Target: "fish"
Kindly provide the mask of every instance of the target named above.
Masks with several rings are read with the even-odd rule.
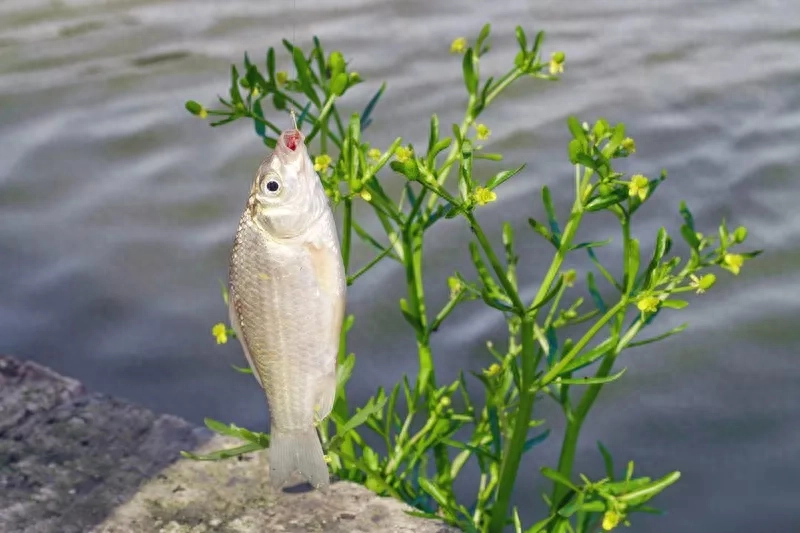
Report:
[[[330,485],[330,475],[316,427],[332,410],[336,395],[336,370],[341,330],[346,302],[346,275],[333,210],[309,155],[304,136],[295,123],[294,128],[282,131],[273,150],[259,165],[237,228],[230,256],[228,285],[230,322],[256,379],[265,393],[270,414],[269,480],[272,487],[283,487],[296,471],[315,488],[325,492]]]

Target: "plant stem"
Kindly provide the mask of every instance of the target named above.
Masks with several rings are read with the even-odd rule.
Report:
[[[481,110],[475,111],[477,100],[474,95],[470,95],[465,116],[459,128],[462,138],[466,133],[468,127],[495,98],[512,83],[524,75],[524,72],[516,68],[506,74],[495,83],[493,87],[487,94]],[[452,167],[453,163],[457,160],[456,154],[460,151],[461,147],[458,143],[453,143],[446,159],[446,163],[438,174],[438,182],[440,186],[444,184]],[[432,196],[429,200],[427,206],[428,211],[432,210],[437,200],[436,196]]]
[[[344,201],[343,232],[342,241],[342,255],[345,269],[345,273],[349,271],[349,266],[351,249],[352,235],[352,200],[349,198],[345,198]]]
[[[512,435],[502,461],[500,478],[495,503],[493,507],[489,529],[489,533],[502,533],[509,511],[510,501],[528,433],[529,421],[532,415],[535,394],[531,386],[535,378],[535,373],[538,362],[535,350],[533,330],[534,321],[531,317],[523,316],[521,325],[522,351],[521,357],[522,365],[521,387],[517,415]]]
[[[590,179],[590,175],[587,171],[582,180],[578,179],[580,175],[580,166],[576,165],[576,180],[578,192],[574,201],[571,213],[561,238],[560,245],[542,282],[536,295],[531,303],[531,307],[537,307],[549,292],[550,288],[558,275],[564,260],[572,244],[572,241],[580,225],[584,212],[580,192],[586,185]],[[538,309],[533,314],[534,318],[538,313]]]
[[[586,346],[592,339],[611,319],[615,318],[616,314],[628,304],[628,300],[623,298],[603,315],[560,361],[554,365],[540,378],[539,383],[540,388],[546,386],[558,376]]]
[[[525,307],[517,291],[508,277],[485,234],[472,213],[464,213],[477,239],[488,259],[499,281],[509,298],[511,299],[518,314],[523,314],[525,311]]]

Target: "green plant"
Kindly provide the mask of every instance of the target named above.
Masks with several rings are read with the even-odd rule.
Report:
[[[506,75],[482,81],[479,66],[490,47],[488,24],[470,47],[464,38],[454,41],[451,52],[463,55],[462,68],[467,94],[465,118],[444,138],[436,114],[431,117],[428,144],[420,150],[397,139],[383,150],[372,147],[363,136],[386,85],[381,86],[361,113],[354,113],[346,123],[336,104],[362,77],[350,70],[341,52],[326,54],[316,37],[309,54],[285,40],[297,77],[276,71],[276,51],[270,47],[263,71],[245,56],[242,74],[233,65],[228,99],[219,98],[222,108],[208,109],[193,100],[185,105],[193,115],[216,118],[213,127],[247,117],[264,143],[272,148],[281,129],[264,116],[263,103],[268,102],[277,110],[300,109],[299,123],[308,123],[307,141],[317,155],[314,164],[334,205],[342,217],[342,251],[350,285],[381,261],[394,260],[404,267],[407,295],[398,305],[417,341],[418,373],[412,381],[406,376],[389,391],[381,389],[359,410],[349,404],[346,389],[356,358],[345,346],[355,319],[350,315],[343,326],[339,365],[339,390],[333,413],[319,428],[333,474],[410,503],[420,516],[440,518],[466,531],[499,532],[511,524],[516,532],[585,532],[613,528],[636,512],[653,512],[648,501],[680,477],[676,471],[657,479],[634,477],[632,462],[621,477],[607,449],[599,444],[607,476],[595,482],[573,471],[576,448],[583,424],[603,387],[621,376],[625,369],[613,372],[618,356],[625,350],[661,340],[683,330],[685,325],[649,338],[638,340],[664,310],[678,310],[688,304],[679,294],[709,290],[717,278],[707,270],[717,266],[737,274],[743,263],[758,254],[732,251],[747,238],[744,227],[730,232],[723,221],[716,236],[698,234],[688,207],[681,203],[682,235],[688,246],[688,258],[670,255],[672,239],[661,227],[648,254],[631,234],[632,218],[650,199],[667,175],[651,180],[640,174],[628,177],[614,169],[615,160],[633,155],[636,143],[625,135],[625,126],[600,119],[590,126],[570,117],[568,155],[574,167],[574,200],[569,214],[557,214],[547,187],[541,189],[542,219],[528,218],[532,237],[537,235],[553,245],[554,253],[536,294],[529,302],[520,295],[515,235],[509,222],[503,225],[501,246],[491,243],[477,217],[481,208],[496,199],[495,189],[524,170],[520,167],[481,177],[473,169],[475,159],[502,160],[476,144],[491,133],[477,119],[507,87],[521,79],[555,80],[566,59],[561,51],[542,59],[542,31],[531,42],[522,28],[515,29],[519,51]],[[509,331],[505,351],[486,343],[493,362],[484,371],[461,375],[452,383],[439,383],[430,339],[457,306],[478,300],[502,313]],[[537,523],[523,526],[511,500],[521,459],[550,434],[532,414],[537,402],[553,400],[567,419],[557,466],[540,468],[553,487],[544,497],[550,512]],[[449,280],[450,299],[440,311],[429,310],[424,289],[424,235],[435,223],[459,217],[471,227],[473,237],[468,250],[475,267],[474,277],[455,272]],[[600,261],[593,250],[611,242],[574,242],[580,224],[600,211],[612,214],[620,224],[622,244],[621,279]],[[268,447],[270,436],[207,419],[210,429],[243,439],[244,445],[194,459],[219,460]],[[466,464],[473,460],[482,473],[473,502],[457,501],[453,487]],[[566,256],[587,253],[590,263],[584,278],[592,301],[569,296],[579,273],[562,269]],[[354,201],[369,204],[385,235],[370,235],[353,215]],[[354,237],[375,248],[375,258],[358,268],[350,264],[351,248]],[[392,178],[405,181],[401,198],[392,200],[381,185]],[[220,343],[234,334],[227,325],[219,323],[212,331]],[[378,450],[366,444],[365,431],[376,434],[384,445]],[[615,296],[611,300],[602,297],[597,281],[606,281]],[[582,324],[577,340],[565,337],[564,328]],[[484,400],[476,402],[475,386],[482,387]]]

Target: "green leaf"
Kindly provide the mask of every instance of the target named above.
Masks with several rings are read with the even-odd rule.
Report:
[[[565,476],[561,473],[551,468],[547,467],[541,467],[541,473],[546,477],[557,483],[567,487],[576,492],[579,492],[580,490],[576,485],[571,482],[569,478]]]
[[[463,138],[462,133],[460,128],[457,124],[453,124],[452,126],[452,130],[454,137],[457,141],[457,145],[460,147],[463,141]]]
[[[560,246],[560,242],[551,234],[549,229],[544,225],[530,217],[528,220],[529,225],[533,228],[534,231],[543,237],[557,248],[561,247]]]
[[[243,100],[241,94],[239,90],[239,75],[235,65],[231,65],[231,84],[229,92],[232,100],[233,104],[239,104],[244,105]]]
[[[584,154],[585,149],[583,144],[580,140],[576,139],[571,139],[568,145],[568,153],[569,159],[572,164],[577,164],[580,156]]]
[[[366,129],[370,125],[371,121],[371,115],[378,101],[386,88],[386,83],[384,82],[375,94],[370,100],[361,115],[360,121],[362,130]]]
[[[604,195],[598,195],[592,198],[585,206],[586,210],[592,212],[601,210],[613,205],[616,205],[628,198],[628,193],[625,188],[619,187]]]
[[[250,442],[238,447],[216,451],[208,454],[200,455],[185,451],[181,451],[180,454],[185,458],[200,461],[217,461],[231,458],[261,450],[266,447],[256,443]]]
[[[390,168],[396,172],[401,174],[412,180],[416,180],[419,176],[419,169],[414,158],[410,158],[404,162],[402,162],[395,160],[390,163]]]
[[[543,442],[549,435],[552,430],[548,429],[540,434],[526,440],[523,447],[523,453],[527,452],[534,447],[539,444]]]
[[[564,370],[564,372],[573,372],[581,369],[591,364],[605,355],[617,345],[612,338],[607,338],[589,351],[578,355]]]
[[[588,155],[584,153],[577,153],[574,157],[574,162],[571,154],[571,162],[576,163],[593,170],[597,170],[599,167],[598,163],[595,159]]]
[[[418,480],[421,488],[427,493],[442,507],[449,507],[449,498],[444,493],[441,488],[428,479],[421,476]]]
[[[350,379],[355,362],[355,357],[352,353],[347,355],[341,363],[337,367],[336,377],[337,379],[337,389],[342,390]]]
[[[547,186],[543,186],[542,191],[542,199],[547,215],[551,231],[554,237],[560,241],[561,234],[551,196],[549,188]]]
[[[451,137],[447,137],[436,142],[428,156],[432,167],[433,165],[433,160],[437,155],[450,146],[452,139]]]
[[[464,55],[462,66],[464,80],[467,90],[470,95],[476,95],[478,88],[478,77],[475,71],[475,66],[474,53],[471,47]]]
[[[618,501],[629,502],[633,505],[644,503],[671,485],[678,481],[681,472],[675,471],[659,479],[654,481],[639,489],[617,497]]]
[[[240,367],[235,365],[231,365],[232,368],[236,371],[245,374],[253,374],[253,372],[251,368],[244,367]]]
[[[642,286],[645,289],[650,288],[653,281],[653,276],[662,259],[669,251],[671,247],[671,240],[665,228],[661,227],[658,232],[654,251],[650,261],[644,274],[644,282]]]
[[[695,231],[694,220],[692,214],[689,209],[687,204],[685,201],[681,201],[679,211],[685,223],[693,232]]]
[[[348,433],[366,422],[367,419],[371,416],[375,416],[380,413],[387,401],[385,396],[379,400],[373,397],[369,399],[366,405],[355,413],[342,427],[337,433],[337,437]]]
[[[540,30],[536,35],[531,51],[532,55],[535,56],[539,53],[542,42],[544,38],[544,31]]]
[[[490,35],[491,25],[487,23],[482,28],[476,40],[475,50],[480,57],[484,52],[484,47],[483,45]],[[488,44],[486,49],[488,50]]]
[[[582,491],[577,494],[577,497],[568,504],[557,511],[559,515],[565,518],[569,518],[575,513],[579,511],[583,508],[585,500],[585,495]]]
[[[607,448],[599,441],[597,441],[597,445],[600,452],[603,458],[606,475],[611,481],[614,481],[615,477],[613,459],[611,454]]]
[[[668,299],[662,302],[661,305],[663,307],[675,309],[682,309],[688,305],[688,302],[683,300]]]
[[[576,250],[584,248],[596,248],[600,247],[605,246],[612,242],[612,238],[610,238],[603,241],[599,241],[585,242],[574,245],[570,247],[570,251]]]
[[[487,182],[486,187],[491,190],[495,189],[497,187],[512,177],[517,174],[525,168],[525,163],[515,169],[502,171],[494,176]]]
[[[265,448],[268,444],[269,435],[253,432],[244,428],[240,428],[233,424],[227,425],[215,420],[208,418],[204,419],[204,421],[206,426],[213,431],[220,434],[235,437],[252,442],[262,444]]]
[[[215,432],[219,434],[230,436],[239,437],[240,435],[237,429],[235,429],[223,423],[213,419],[209,418],[204,418],[204,424],[210,429]]]
[[[514,250],[514,235],[513,228],[510,223],[506,222],[503,224],[502,235],[502,242],[505,249],[506,261],[509,266],[514,265],[517,261],[517,257]]]
[[[587,135],[578,119],[574,116],[570,115],[567,119],[568,128],[574,139],[578,140],[581,144],[584,149],[589,146]]]
[[[587,283],[588,289],[596,306],[602,312],[607,312],[607,307],[602,298],[597,287],[594,276],[593,272],[587,272]]]
[[[527,52],[527,38],[523,28],[520,26],[516,26],[515,31],[517,41],[520,47],[521,51]]]
[[[626,368],[624,368],[613,375],[602,377],[565,378],[561,378],[559,383],[573,385],[589,385],[610,383],[618,379],[626,372]]]
[[[695,251],[699,249],[700,243],[695,231],[688,225],[685,224],[681,226],[681,234],[689,246]]]
[[[659,341],[681,332],[688,327],[688,323],[684,323],[660,335],[640,341],[632,342],[628,344],[627,348],[633,348],[638,346],[642,346],[648,344]]]
[[[440,129],[438,116],[436,114],[432,114],[430,122],[429,134],[428,149],[429,154],[433,151],[433,147],[435,146],[437,142],[439,137],[439,133]]]
[[[318,109],[322,107],[321,102],[312,85],[310,69],[301,49],[298,47],[293,47],[292,52],[293,60],[297,74],[297,79],[303,92],[314,104]]]
[[[492,292],[484,288],[481,293],[482,298],[487,305],[504,312],[513,312],[514,308],[511,304],[509,299],[505,295],[498,292]]]
[[[489,424],[493,451],[494,456],[499,457],[502,447],[502,439],[499,420],[496,406],[491,405],[487,407],[487,416]]]
[[[424,332],[418,317],[415,311],[411,310],[406,299],[402,298],[400,301],[401,312],[406,320],[419,334]]]
[[[253,119],[254,127],[256,134],[260,137],[264,137],[266,133],[265,127],[266,126],[263,120],[264,116],[260,100],[253,102],[252,108],[253,114],[262,119],[262,120]]]
[[[607,158],[611,158],[620,146],[625,137],[625,127],[623,123],[619,123],[613,128],[613,132],[611,138],[601,151],[602,155]]]
[[[267,52],[266,59],[266,69],[270,82],[275,83],[276,66],[275,55],[275,51],[273,47],[270,47]]]
[[[532,312],[540,308],[545,305],[555,297],[558,293],[563,285],[564,281],[564,276],[559,276],[555,284],[553,285],[542,299],[541,301],[533,304],[528,308],[528,312]]]

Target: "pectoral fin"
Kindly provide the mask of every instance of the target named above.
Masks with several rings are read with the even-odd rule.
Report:
[[[331,345],[337,348],[332,355],[335,361],[338,349],[345,309],[345,297],[344,288],[345,282],[341,256],[337,250],[323,244],[309,242],[305,245],[309,254],[316,279],[321,292],[330,298],[334,305],[330,336]]]

